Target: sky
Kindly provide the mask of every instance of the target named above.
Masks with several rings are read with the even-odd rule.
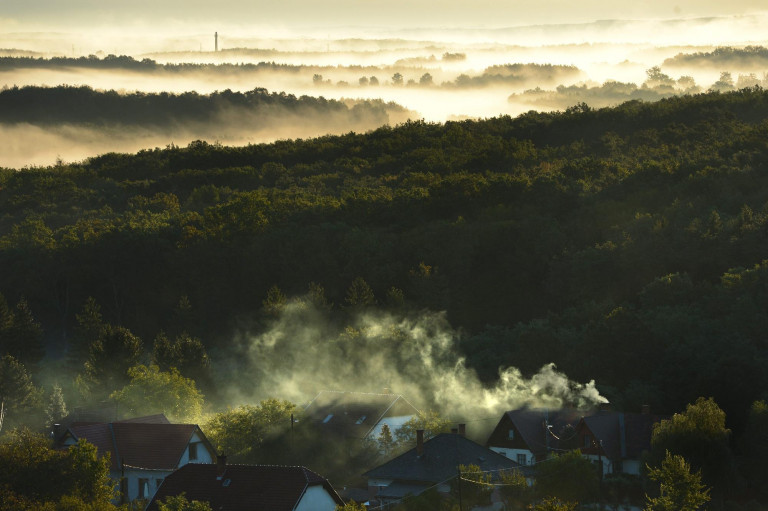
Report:
[[[294,29],[354,26],[396,27],[479,27],[494,28],[535,24],[572,23],[610,19],[660,19],[742,15],[768,11],[765,0],[637,0],[632,3],[602,0],[546,0],[534,2],[529,0],[351,0],[284,0],[267,2],[259,0],[133,0],[129,2],[109,0],[3,0],[0,12],[0,31],[25,30],[55,30],[65,31],[73,29],[163,27],[170,29],[186,26],[190,28],[216,25]]]

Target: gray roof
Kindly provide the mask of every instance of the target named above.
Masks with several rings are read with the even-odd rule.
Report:
[[[439,483],[456,476],[459,465],[477,465],[483,471],[493,471],[517,469],[524,469],[519,464],[497,453],[458,434],[442,433],[423,443],[423,456],[418,456],[416,447],[401,455],[365,473],[368,478],[400,480],[401,481]]]

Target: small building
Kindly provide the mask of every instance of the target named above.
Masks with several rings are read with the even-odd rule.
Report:
[[[340,438],[354,440],[377,439],[383,427],[386,423],[393,435],[404,424],[420,412],[402,395],[387,393],[373,393],[330,391],[321,391],[304,409],[304,420],[310,421],[317,429]]]
[[[512,460],[468,439],[461,433],[442,433],[426,441],[423,440],[423,431],[419,430],[414,448],[363,474],[367,478],[370,498],[384,504],[395,502],[410,494],[416,496],[433,487],[437,487],[438,493],[448,493],[450,489],[450,481],[456,477],[460,466],[476,465],[483,471],[497,474],[503,470],[523,470],[524,474],[531,469],[525,469]]]
[[[649,408],[643,407],[643,413],[632,413],[603,411],[591,416],[582,418],[576,428],[578,446],[581,450],[582,454],[596,464],[601,465],[603,474],[622,473],[637,475],[641,473],[643,453],[650,451],[653,425],[661,421],[664,417],[651,414]]]
[[[558,409],[535,409],[523,408],[505,412],[486,443],[488,448],[524,466],[531,465],[544,460],[552,453],[565,451],[578,447],[576,437],[575,428],[583,416],[592,412],[580,411],[572,408]]]
[[[162,484],[147,507],[146,511],[155,511],[159,509],[158,503],[169,497],[184,494],[189,501],[195,500],[209,503],[213,510],[222,511],[334,511],[337,505],[343,505],[343,501],[325,478],[306,468],[298,466],[240,465],[227,465],[225,459],[222,455],[215,464],[187,464],[166,477]]]
[[[193,424],[170,424],[164,416],[151,416],[107,423],[74,423],[59,437],[58,446],[65,447],[74,444],[83,439],[95,445],[100,456],[110,455],[110,476],[119,487],[122,502],[151,498],[164,479],[175,470],[190,463],[211,463],[215,458],[215,450],[198,426]]]

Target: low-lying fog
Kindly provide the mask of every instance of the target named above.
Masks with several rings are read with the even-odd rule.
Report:
[[[415,30],[347,29],[345,33],[335,30],[333,37],[318,30],[294,34],[284,30],[248,30],[212,26],[207,34],[175,28],[175,33],[143,31],[121,34],[113,32],[0,32],[0,82],[0,87],[84,85],[100,90],[210,94],[228,89],[239,93],[262,87],[272,92],[338,99],[379,99],[400,104],[415,117],[437,122],[456,119],[514,115],[530,110],[561,110],[582,101],[599,108],[632,99],[655,100],[672,95],[767,84],[768,61],[768,34],[764,30],[768,15],[647,21],[613,21],[491,29]],[[54,126],[32,123],[10,123],[0,114],[0,166],[50,165],[58,158],[70,161],[109,151],[134,151],[142,148],[184,143],[198,134],[181,128],[173,133],[143,130],[124,136],[76,123]],[[240,133],[224,143],[250,143],[376,128],[376,122],[348,127],[318,122],[309,127],[298,122],[295,130],[283,124],[279,130]],[[130,62],[113,56],[131,56]]]

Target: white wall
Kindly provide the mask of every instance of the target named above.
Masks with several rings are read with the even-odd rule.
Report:
[[[508,458],[516,462],[517,462],[517,454],[526,454],[526,465],[530,465],[535,463],[535,458],[533,454],[530,450],[522,449],[518,449],[498,447],[488,447],[493,451],[503,455]]]
[[[186,448],[177,467],[179,468],[189,463],[203,463],[207,464],[215,462],[215,455],[207,450],[198,433],[194,433],[189,443],[197,443],[197,459],[193,460],[189,460],[189,447]]]
[[[337,504],[327,491],[321,486],[310,486],[307,490],[298,504],[294,509],[297,511],[334,511]]]
[[[174,471],[150,470],[144,470],[125,468],[125,477],[127,481],[127,492],[126,499],[131,501],[139,498],[139,478],[148,479],[146,499],[151,499],[154,495],[158,487],[164,478],[171,474]],[[121,471],[113,471],[110,475],[112,479],[119,483],[121,476]]]

